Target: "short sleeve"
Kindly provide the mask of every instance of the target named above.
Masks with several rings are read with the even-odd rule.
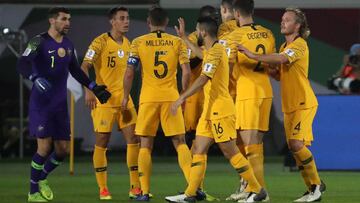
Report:
[[[100,36],[100,37],[95,38],[90,45],[85,55],[84,60],[92,64],[96,62],[96,61],[99,57],[101,54],[103,48],[106,44],[105,38]]]
[[[206,53],[206,57],[204,59],[202,66],[202,74],[205,75],[210,78],[213,78],[214,74],[215,73],[217,68],[220,63],[222,56],[221,50],[213,48],[214,49],[210,50]]]
[[[39,52],[39,50],[41,46],[42,41],[42,37],[39,35],[37,35],[29,41],[25,50],[22,55],[22,56],[27,58],[28,59],[32,59],[36,57]]]
[[[285,47],[281,53],[279,54],[282,54],[288,58],[289,63],[292,63],[304,57],[306,50],[306,45],[303,43],[296,41],[295,41],[289,45],[290,46]]]
[[[179,63],[182,64],[188,63],[190,62],[189,59],[189,55],[190,55],[187,47],[184,41],[182,40],[180,40],[179,51]]]
[[[137,58],[139,59],[140,58],[139,56],[139,52],[140,40],[137,38],[133,40],[130,47],[130,57]]]

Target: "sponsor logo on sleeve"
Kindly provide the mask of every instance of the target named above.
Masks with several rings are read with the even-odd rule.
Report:
[[[290,57],[294,56],[295,52],[291,49],[286,49],[284,53],[288,55]]]
[[[207,73],[210,73],[211,72],[213,68],[213,64],[209,63],[206,63],[203,68],[203,71]]]
[[[22,55],[23,56],[27,56],[31,53],[32,49],[28,47],[29,48],[26,48]]]
[[[85,57],[89,59],[93,59],[94,55],[95,55],[95,51],[91,49],[88,49],[87,53],[86,53]]]

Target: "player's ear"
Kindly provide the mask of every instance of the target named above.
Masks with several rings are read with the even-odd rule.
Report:
[[[54,24],[55,20],[53,17],[51,17],[47,20],[49,20],[49,24],[51,25]]]
[[[165,22],[165,26],[167,26],[169,22],[169,18],[166,18]]]

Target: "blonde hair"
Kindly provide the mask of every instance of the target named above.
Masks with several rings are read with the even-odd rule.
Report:
[[[308,38],[310,34],[310,30],[308,26],[307,20],[304,12],[297,8],[290,7],[285,9],[286,12],[293,12],[296,16],[296,22],[300,24],[299,33],[302,38],[306,39]]]

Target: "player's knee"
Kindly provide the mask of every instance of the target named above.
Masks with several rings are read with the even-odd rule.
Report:
[[[302,149],[304,145],[303,141],[291,139],[288,141],[288,145],[289,149],[293,152],[296,152]]]
[[[136,135],[133,135],[126,138],[127,145],[128,144],[136,144],[140,142],[140,138]]]
[[[70,149],[68,145],[64,144],[60,145],[57,145],[55,148],[55,153],[58,154],[56,155],[60,157],[64,157],[66,156],[70,153]]]
[[[175,147],[176,147],[181,144],[185,144],[185,136],[183,135],[175,135],[177,136],[173,136],[172,141]]]
[[[46,157],[50,154],[51,150],[51,146],[38,146],[37,151],[38,154],[44,157]]]

